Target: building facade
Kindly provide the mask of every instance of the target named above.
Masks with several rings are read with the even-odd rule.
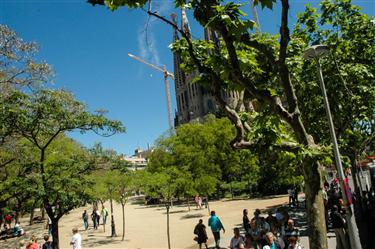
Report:
[[[145,150],[143,150],[139,148],[138,147],[135,151],[134,155],[130,156],[125,156],[124,159],[125,161],[129,162],[129,166],[128,169],[133,171],[140,170],[144,170],[147,165],[147,157],[152,151],[151,149]]]
[[[193,121],[200,121],[208,114],[217,114],[219,107],[216,102],[214,97],[209,90],[198,84],[194,84],[193,80],[197,75],[198,72],[185,73],[180,66],[183,62],[179,54],[174,53],[174,72],[175,92],[177,108],[175,115],[175,121],[174,119],[175,126]],[[223,91],[222,96],[229,106],[235,109],[240,99],[240,93],[235,91]],[[191,34],[190,28],[184,8],[181,8],[181,22],[182,30],[189,35]],[[214,33],[204,29],[205,40],[212,40],[217,39]],[[174,30],[173,41],[176,41],[180,39],[176,30]],[[173,17],[176,24],[176,15],[171,17]]]

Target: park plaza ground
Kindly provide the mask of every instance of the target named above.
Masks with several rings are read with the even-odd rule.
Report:
[[[94,248],[167,248],[166,215],[166,208],[163,206],[148,206],[130,203],[125,206],[125,240],[121,242],[122,228],[122,216],[121,205],[117,204],[114,205],[114,214],[117,237],[111,239],[110,216],[108,216],[107,224],[104,231],[102,224],[97,231],[92,228],[92,222],[90,219],[90,227],[88,231],[84,231],[83,222],[81,216],[85,208],[90,214],[92,210],[92,206],[81,207],[72,211],[61,219],[59,223],[60,241],[60,248],[65,249],[72,248],[69,244],[72,235],[71,231],[73,227],[78,227],[83,238],[83,249]],[[262,215],[266,216],[266,210],[270,209],[274,210],[279,206],[288,204],[288,195],[282,195],[255,199],[247,199],[233,200],[227,199],[210,202],[210,209],[215,211],[220,218],[226,230],[226,234],[222,234],[222,239],[221,246],[226,249],[229,245],[230,239],[233,235],[233,228],[242,226],[242,212],[245,208],[249,210],[249,217],[251,218],[254,210],[258,208],[262,210]],[[171,248],[199,248],[193,239],[194,237],[193,230],[199,219],[203,219],[206,226],[209,216],[207,209],[198,209],[192,204],[190,212],[185,204],[171,207],[170,214],[170,222]],[[42,237],[47,231],[44,224],[35,224],[31,226],[28,225],[28,217],[24,216],[21,220],[21,224],[26,232],[26,236],[0,241],[0,249],[12,249],[17,248],[20,240],[26,241],[31,235],[35,235],[40,238],[37,242],[43,242]],[[302,210],[293,214],[298,220],[295,225],[307,226]],[[208,244],[213,246],[213,237],[209,228],[206,229],[209,237]],[[308,237],[302,237],[301,242],[304,248],[308,248]],[[329,248],[335,248],[334,239],[329,233]],[[109,203],[105,203],[107,209],[110,210]]]

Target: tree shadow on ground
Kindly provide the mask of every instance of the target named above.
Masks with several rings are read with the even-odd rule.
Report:
[[[243,200],[249,200],[249,197],[247,196],[238,196],[240,197],[235,197],[222,200],[224,202],[229,202]]]
[[[195,213],[197,214],[187,214],[181,217],[180,219],[186,219],[199,218],[204,217],[204,215],[200,213]]]
[[[111,244],[112,245],[121,243],[123,241],[115,240],[110,236],[108,236],[104,239],[97,239],[93,236],[89,236],[89,238],[85,241],[83,241],[83,247],[86,248],[93,248],[97,246],[106,245]],[[130,241],[125,239],[124,241]]]
[[[262,213],[264,217],[270,210],[275,216],[275,212],[277,208],[280,208],[285,210],[288,211],[290,218],[294,220],[295,226],[299,229],[300,235],[301,236],[307,236],[309,235],[307,219],[305,206],[302,203],[304,202],[300,202],[301,205],[299,205],[296,207],[291,207],[286,203],[280,205],[276,205],[268,206],[264,209],[261,209],[261,213]]]
[[[173,210],[169,212],[169,214],[184,213],[190,212],[187,210]],[[163,212],[163,214],[167,214],[167,212]]]
[[[252,200],[265,200],[279,198],[283,197],[287,197],[289,195],[284,194],[286,195],[274,195],[264,196],[260,197],[252,198]]]

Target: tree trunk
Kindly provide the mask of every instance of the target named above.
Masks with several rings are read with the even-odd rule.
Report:
[[[30,212],[30,216],[29,225],[32,225],[33,224],[34,214],[35,205],[34,202],[31,206]]]
[[[22,210],[19,208],[21,207],[17,207],[17,209],[15,212],[15,224],[19,222],[20,215],[20,211],[17,210]]]
[[[308,219],[309,229],[308,233],[309,239],[309,247],[312,249],[328,249],[327,240],[327,233],[325,223],[325,215],[323,199],[321,190],[322,188],[321,171],[321,167],[319,163],[306,160],[303,165],[305,182],[306,206],[306,211]]]
[[[58,224],[59,220],[54,218],[52,220],[51,218],[52,224],[52,236],[53,242],[52,240],[53,246],[54,249],[59,249],[59,237]]]
[[[122,241],[124,241],[125,233],[125,212],[124,208],[125,204],[121,203],[122,205],[122,213],[123,221],[122,225],[123,229],[122,234]]]
[[[208,214],[210,214],[210,209],[208,196],[207,194],[206,199],[206,203],[208,211]]]
[[[41,217],[43,221],[45,218],[45,210],[44,205],[41,205],[40,210],[41,208]]]
[[[188,211],[192,210],[190,208],[189,197],[187,197],[187,201]]]
[[[249,198],[251,198],[251,187],[252,187],[249,180],[248,181],[248,189],[249,193],[248,191]]]
[[[169,211],[170,207],[168,203],[166,207],[167,209],[167,233],[168,245],[168,249],[171,249],[170,238],[170,234],[169,219]]]
[[[115,223],[114,220],[113,208],[113,204],[112,197],[110,199],[111,215],[111,237],[116,237]]]
[[[230,186],[231,198],[233,201],[234,197],[233,190],[232,181],[230,181]]]

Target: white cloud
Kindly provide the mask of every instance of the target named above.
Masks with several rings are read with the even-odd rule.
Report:
[[[151,63],[161,67],[161,65],[159,54],[157,48],[157,40],[155,39],[154,30],[155,23],[160,21],[154,18],[148,18],[148,16],[145,20],[145,25],[139,29],[138,36],[138,46],[140,57]],[[160,15],[169,16],[173,7],[173,1],[163,0],[153,2],[152,9],[153,11],[157,11]]]

